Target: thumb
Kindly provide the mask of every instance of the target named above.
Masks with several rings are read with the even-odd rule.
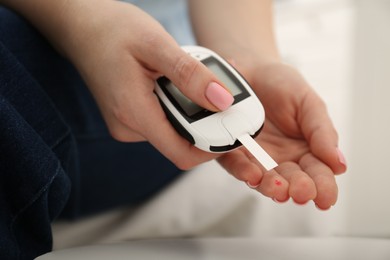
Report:
[[[337,146],[338,146],[338,135],[327,112],[325,103],[313,92],[311,92],[303,103],[302,111],[306,111],[305,117],[303,117],[301,122],[302,130],[309,141],[312,152],[315,155],[323,161],[332,169],[334,173],[339,174],[346,171],[346,162],[344,156]],[[308,98],[310,94],[311,98]]]
[[[231,106],[234,101],[232,94],[216,76],[201,62],[192,57],[188,54],[176,44],[169,43],[159,48],[160,53],[151,58],[153,59],[153,64],[156,64],[155,69],[163,74],[172,81],[175,86],[187,97],[195,103],[204,108],[213,111],[218,111],[225,110]]]

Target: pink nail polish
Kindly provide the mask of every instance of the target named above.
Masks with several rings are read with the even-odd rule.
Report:
[[[212,82],[207,86],[205,94],[208,100],[216,107],[222,111],[227,109],[232,105],[234,101],[234,97],[223,87],[217,83],[216,82]]]
[[[339,148],[337,148],[338,158],[339,158],[339,162],[345,166],[347,166],[346,160],[344,155]]]

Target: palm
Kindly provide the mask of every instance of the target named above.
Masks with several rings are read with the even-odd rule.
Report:
[[[291,135],[280,129],[270,121],[266,120],[264,127],[262,131],[256,139],[259,144],[267,151],[269,151],[270,155],[279,163],[283,162],[290,161],[298,163],[300,158],[310,150],[310,148],[306,140],[301,137],[295,137]]]
[[[264,67],[256,72],[246,74],[254,89],[264,106],[267,118],[262,131],[256,139],[259,144],[278,162],[279,166],[274,170],[266,172],[245,148],[238,149],[219,158],[219,163],[240,180],[248,182],[264,195],[280,201],[286,200],[291,196],[297,203],[305,203],[312,199],[320,208],[328,208],[335,203],[337,196],[337,187],[334,177],[334,172],[342,172],[346,167],[341,165],[337,158],[337,135],[327,114],[325,105],[322,101],[298,73],[293,69],[282,64],[272,64],[272,66]]]

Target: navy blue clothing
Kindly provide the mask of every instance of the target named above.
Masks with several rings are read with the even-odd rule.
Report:
[[[121,206],[139,204],[153,195],[179,175],[180,171],[146,142],[136,143],[121,143],[114,140],[109,134],[98,108],[84,83],[72,65],[55,51],[37,31],[22,18],[7,9],[0,7],[0,259],[31,259],[52,249],[52,239],[50,223],[58,217],[74,219]]]

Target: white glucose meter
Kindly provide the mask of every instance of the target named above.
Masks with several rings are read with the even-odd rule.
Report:
[[[155,91],[166,114],[168,119],[179,134],[201,150],[212,152],[227,152],[243,145],[248,149],[268,171],[278,165],[257,143],[253,138],[259,134],[263,126],[265,118],[265,114],[263,106],[249,85],[241,75],[228,63],[213,51],[199,46],[182,46],[185,51],[194,58],[200,61],[214,73],[217,77],[230,91],[234,97],[234,101],[231,107],[224,111],[218,112],[213,112],[200,107],[185,96],[181,92],[168,78],[162,77],[157,80]]]

